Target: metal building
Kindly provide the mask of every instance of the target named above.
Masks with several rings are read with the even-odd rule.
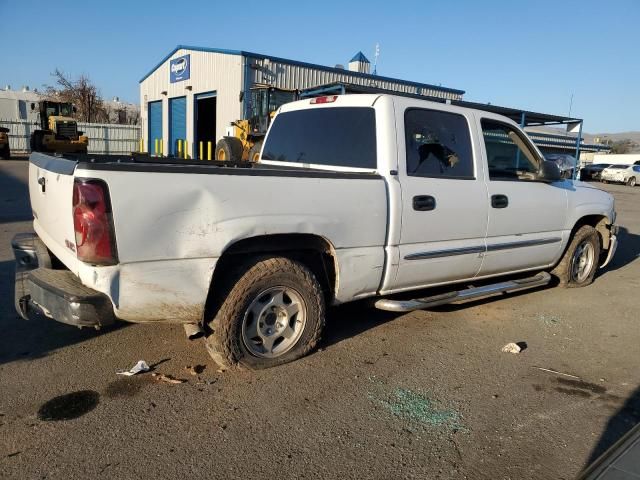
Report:
[[[34,122],[38,120],[37,108],[31,108],[32,104],[36,105],[40,98],[40,94],[36,91],[30,90],[28,86],[24,86],[19,90],[13,90],[7,85],[4,89],[0,89],[0,120],[20,120]]]
[[[295,90],[308,88],[333,82],[347,82],[351,84],[384,88],[391,91],[452,100],[460,100],[465,91],[369,74],[369,60],[359,51],[348,64],[348,69],[324,66],[243,51],[196,47],[179,45],[140,80],[141,115],[144,149],[151,153],[176,154],[179,140],[186,143],[189,157],[198,158],[198,142],[215,142],[224,136],[227,126],[234,120],[244,118],[248,109],[249,89],[255,84],[268,84],[278,88]]]

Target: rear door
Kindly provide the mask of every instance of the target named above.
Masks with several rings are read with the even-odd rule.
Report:
[[[471,114],[461,109],[440,110],[435,106],[427,108],[415,108],[409,105],[403,109],[402,120],[404,128],[398,128],[399,167],[402,195],[402,215],[397,275],[389,290],[401,290],[472,278],[478,273],[482,262],[488,210],[486,185],[481,164],[474,161],[477,149],[469,126],[476,124]],[[398,100],[397,107],[403,105],[404,101]]]
[[[566,189],[571,187],[571,182],[565,180],[551,184],[536,181],[533,176],[538,170],[541,158],[527,137],[515,126],[495,118],[481,118],[480,123],[483,140],[483,152],[487,165],[487,184],[489,199],[489,218],[487,232],[487,251],[480,275],[491,275],[548,266],[558,258],[562,248],[568,211]]]

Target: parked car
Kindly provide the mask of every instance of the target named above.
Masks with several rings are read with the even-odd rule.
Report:
[[[610,194],[582,183],[561,179],[558,164],[548,161],[515,122],[494,113],[400,96],[362,94],[321,97],[284,104],[274,117],[257,163],[204,162],[136,156],[55,156],[34,152],[29,159],[29,188],[35,234],[23,234],[12,240],[16,261],[16,309],[25,318],[35,311],[72,325],[99,328],[117,321],[184,323],[188,332],[203,332],[210,355],[220,364],[262,369],[298,359],[314,349],[322,335],[327,307],[368,297],[377,308],[401,313],[493,294],[547,285],[553,274],[564,287],[580,287],[592,283],[596,270],[610,262],[618,244],[614,199]],[[439,286],[438,295],[425,294],[424,289]]]
[[[591,180],[600,180],[600,177],[603,170],[611,166],[611,164],[593,164],[583,167],[580,171],[580,179],[584,181]]]
[[[545,154],[545,160],[550,161],[557,163],[561,173],[561,177],[564,178],[569,179],[573,178],[574,173],[576,166],[576,159],[574,156],[567,154]]]
[[[602,171],[601,178],[602,182],[607,182],[624,183],[630,186],[635,186],[640,176],[640,165],[612,165]]]

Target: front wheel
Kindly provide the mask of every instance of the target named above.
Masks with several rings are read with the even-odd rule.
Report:
[[[262,147],[262,140],[259,140],[252,146],[249,152],[249,161],[254,163],[259,161],[260,159],[260,155]]]
[[[215,148],[215,159],[219,161],[225,161],[240,162],[242,159],[243,146],[240,139],[233,137],[224,137],[218,141]]]
[[[592,283],[598,267],[601,247],[598,233],[595,228],[589,225],[584,225],[575,232],[568,247],[563,256],[559,264],[550,272],[560,280],[560,286],[567,288],[587,286]]]
[[[627,181],[627,185],[633,187],[636,185],[636,178],[634,177],[630,177]]]
[[[208,324],[213,333],[206,338],[207,349],[216,362],[225,367],[237,364],[252,369],[268,368],[297,360],[312,351],[320,339],[325,323],[325,305],[322,290],[313,273],[302,263],[283,257],[261,257],[250,261],[233,274],[228,275],[230,288],[222,289],[221,294],[225,296],[214,319]]]

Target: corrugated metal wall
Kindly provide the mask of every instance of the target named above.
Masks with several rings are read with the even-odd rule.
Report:
[[[216,133],[216,139],[221,138],[230,122],[242,117],[242,103],[239,98],[242,87],[242,57],[238,55],[180,49],[164,62],[150,75],[141,82],[140,87],[142,126],[145,148],[148,144],[148,102],[159,100],[163,102],[163,139],[164,145],[163,152],[168,152],[169,136],[169,98],[187,96],[186,109],[186,136],[189,141],[189,150],[193,153],[194,123],[194,95],[213,91],[217,92]],[[170,59],[190,54],[190,79],[171,84],[169,78]]]
[[[253,66],[249,70],[252,74],[252,81],[256,83],[268,83],[280,88],[293,89],[302,89],[335,82],[343,82],[366,86],[373,86],[399,92],[436,97],[455,100],[463,98],[460,94],[445,91],[435,88],[425,88],[400,82],[396,82],[352,74],[347,70],[339,72],[322,70],[308,66],[284,63],[266,59],[247,57],[247,61]]]
[[[83,131],[85,135],[89,137],[88,151],[91,153],[128,154],[139,149],[139,141],[141,133],[140,126],[132,125],[94,124],[78,122],[78,130]],[[31,133],[38,128],[31,122],[17,119],[5,120],[0,119],[0,125],[9,129],[10,146],[12,153],[22,154],[30,152],[29,142]]]

